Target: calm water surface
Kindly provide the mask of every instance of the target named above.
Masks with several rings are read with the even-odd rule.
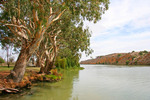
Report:
[[[23,96],[14,96],[2,98],[0,97],[1,99],[8,100],[6,99],[13,100],[150,100],[150,66],[137,66],[133,67],[125,66],[105,65],[80,65],[85,68],[84,70],[76,71],[63,71],[64,77],[65,78],[61,81],[56,83],[39,83],[28,92],[32,92],[32,94],[28,94]]]

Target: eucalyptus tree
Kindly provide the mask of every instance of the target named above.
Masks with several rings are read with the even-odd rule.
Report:
[[[83,29],[83,22],[84,18],[86,18],[90,21],[94,20],[94,22],[98,21],[101,17],[100,15],[103,13],[104,9],[101,11],[98,10],[100,9],[95,9],[95,12],[92,12],[93,9],[90,8],[90,12],[86,12],[86,10],[84,13],[82,12],[80,17],[75,15],[75,14],[70,11],[66,11],[63,15],[58,21],[54,23],[49,27],[47,31],[48,34],[47,39],[49,41],[45,43],[47,43],[46,48],[50,48],[45,50],[45,54],[46,60],[45,67],[42,66],[40,72],[43,72],[48,73],[54,66],[57,55],[59,51],[59,49],[62,50],[66,50],[62,48],[69,48],[70,53],[71,51],[71,56],[67,56],[68,58],[74,60],[74,62],[77,62],[73,65],[78,64],[79,66],[79,58],[80,56],[79,51],[83,52],[84,51],[87,53],[85,54],[89,54],[93,51],[89,48],[90,42],[90,34],[88,28],[87,29]],[[90,5],[86,4],[90,7],[94,7],[92,6],[97,3],[94,2],[90,2],[94,4],[89,6]],[[88,15],[91,14],[91,16]],[[107,5],[106,8],[107,10]],[[100,6],[99,4],[98,6]],[[107,2],[108,4],[108,1]]]
[[[57,20],[68,11],[71,13],[73,18],[78,22],[82,19],[83,20],[87,20],[97,22],[100,18],[101,20],[101,16],[108,8],[109,0],[59,0],[4,0],[0,6],[1,10],[0,15],[0,24],[6,26],[11,31],[15,38],[12,38],[17,41],[21,41],[21,48],[20,53],[13,70],[9,76],[9,78],[11,78],[16,82],[20,82],[23,77],[25,70],[27,61],[28,61],[30,57],[35,51],[39,46],[44,36],[47,32],[46,32],[50,25]]]
[[[90,45],[89,41],[90,37],[90,33],[89,32],[87,27],[87,29],[83,29],[83,24],[81,20],[80,23],[76,24],[76,21],[73,21],[70,17],[69,13],[65,14],[64,14],[65,16],[66,17],[62,16],[62,19],[52,24],[47,31],[46,37],[45,35],[45,41],[44,39],[40,46],[40,47],[37,52],[38,58],[38,63],[40,62],[39,66],[41,66],[40,74],[41,73],[49,73],[49,72],[54,66],[57,55],[60,50],[66,50],[62,48],[69,48],[70,52],[71,50],[72,55],[75,55],[76,53],[76,56],[73,56],[77,58],[77,57],[79,50],[83,52],[84,51],[90,51],[89,46]],[[46,62],[43,61],[46,59]],[[43,66],[44,64],[45,62],[45,66]],[[78,59],[77,61],[79,61]]]
[[[58,53],[58,56],[62,58],[66,58],[67,60],[68,67],[72,67],[76,66],[79,67],[79,61],[81,56],[81,52],[85,52],[86,55],[88,55],[92,53],[93,51],[90,47],[90,40],[91,34],[88,28],[83,28],[83,24],[81,23],[77,26],[71,26],[67,28],[67,29],[70,34],[63,34],[64,40],[65,40],[64,42],[65,46],[64,44],[63,47],[61,47]],[[70,32],[69,30],[70,28]]]
[[[21,50],[19,56],[17,60],[14,68],[11,72],[9,76],[9,78],[11,78],[16,82],[20,82],[24,75],[26,64],[30,57],[35,51],[38,47],[48,27],[55,21],[59,19],[64,11],[63,5],[60,1],[60,3],[57,3],[53,1],[52,2],[48,0],[10,0],[6,2],[5,2],[0,6],[2,10],[1,13],[1,20],[0,22],[10,30],[15,37],[16,41],[21,41]]]

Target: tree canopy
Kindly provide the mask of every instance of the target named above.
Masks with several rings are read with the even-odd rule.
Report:
[[[12,43],[18,47],[20,47],[20,53],[13,70],[9,76],[16,82],[22,81],[21,80],[25,72],[26,64],[29,59],[35,51],[39,48],[41,41],[47,37],[48,37],[51,46],[52,45],[53,46],[54,58],[56,58],[56,52],[58,48],[62,50],[64,49],[62,48],[69,48],[73,54],[74,55],[78,55],[79,50],[89,52],[90,54],[89,41],[90,34],[88,30],[89,29],[83,29],[83,22],[84,20],[96,22],[101,19],[101,15],[108,9],[109,0],[55,0],[4,0],[0,2],[0,9],[1,9],[0,13],[1,37],[1,43],[3,44],[7,42],[6,39],[9,39]],[[50,54],[52,54],[51,49],[48,50],[50,50]]]

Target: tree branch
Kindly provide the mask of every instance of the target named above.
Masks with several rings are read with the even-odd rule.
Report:
[[[10,24],[5,24],[6,26],[10,26],[22,28],[26,30],[29,36],[30,35],[31,37],[31,33],[30,30],[26,27],[22,25],[18,25]]]

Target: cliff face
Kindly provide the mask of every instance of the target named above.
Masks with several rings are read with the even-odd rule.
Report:
[[[85,61],[81,61],[80,65],[81,64],[111,64],[126,65],[150,65],[150,52],[145,51],[141,51],[139,52],[123,53],[117,53],[111,54],[104,56],[98,56],[98,57],[94,59],[90,59]]]

